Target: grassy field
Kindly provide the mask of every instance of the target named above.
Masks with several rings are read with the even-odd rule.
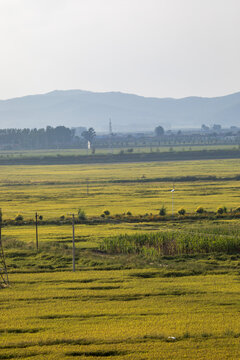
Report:
[[[239,339],[240,335],[239,310],[239,275],[235,274],[176,277],[164,277],[160,271],[155,268],[142,270],[85,271],[76,273],[64,272],[57,272],[33,274],[16,274],[11,276],[12,284],[10,288],[0,291],[1,313],[0,335],[1,339],[0,350],[1,359],[74,359],[78,358],[85,359],[109,358],[114,359],[207,359],[211,360],[240,359]]]
[[[19,212],[26,218],[33,218],[35,210],[41,213],[45,219],[57,218],[68,213],[76,212],[78,208],[83,208],[88,216],[99,216],[107,208],[111,214],[125,213],[130,210],[133,214],[158,213],[160,207],[164,204],[170,214],[172,210],[172,199],[170,191],[172,189],[174,178],[181,176],[195,175],[193,176],[216,175],[222,177],[228,177],[240,175],[240,160],[210,160],[208,161],[194,161],[163,163],[140,163],[97,165],[22,166],[1,166],[0,181],[0,202],[5,218],[14,218]],[[180,207],[184,207],[188,211],[194,211],[199,204],[207,210],[213,210],[222,205],[233,209],[239,205],[240,188],[238,180],[231,181],[207,181],[179,182],[175,184],[176,190],[174,196],[175,211]],[[170,177],[173,181],[163,182],[154,182],[154,178]],[[131,183],[113,183],[117,180],[131,180]],[[153,181],[144,183],[138,182],[142,177]],[[89,195],[87,195],[87,178],[89,183]]]
[[[239,149],[239,145],[182,145],[174,146],[168,145],[162,146],[137,147],[129,145],[129,147],[111,148],[104,148],[96,149],[96,154],[119,154],[120,151],[128,152],[128,149],[132,149],[133,153],[147,153],[154,152],[183,151],[187,151],[210,150],[215,150],[224,149],[228,150],[235,149],[235,150]],[[48,149],[44,150],[0,150],[0,158],[19,158],[36,157],[55,156],[84,155],[88,155],[87,149]]]
[[[224,250],[213,251],[214,247],[207,248],[200,254],[198,248],[188,252],[165,256],[161,251],[157,257],[151,255],[152,239],[158,236],[162,244],[162,232],[186,236],[190,234],[201,240],[220,242],[233,238],[239,241],[240,220],[201,220],[193,222],[179,220],[157,223],[130,223],[87,225],[76,224],[76,272],[72,273],[72,229],[70,224],[60,225],[39,225],[39,252],[35,248],[35,227],[30,225],[7,226],[2,229],[3,241],[9,273],[10,287],[0,289],[1,314],[0,319],[0,359],[146,359],[153,360],[166,359],[238,360],[240,356],[240,325],[238,317],[240,309],[240,254]],[[208,210],[214,210],[222,204],[231,209],[239,206],[240,187],[238,180],[223,180],[240,174],[240,160],[216,160],[212,161],[99,165],[39,166],[1,166],[0,181],[0,204],[5,218],[13,218],[20,212],[25,219],[33,217],[36,210],[46,219],[55,219],[73,212],[80,207],[90,216],[97,216],[107,209],[113,214],[130,211],[134,214],[157,213],[163,203],[171,214],[172,200],[171,195],[172,181],[155,181],[156,178],[174,178],[184,176],[216,176],[221,179],[214,181],[185,181],[176,183],[174,196],[175,208],[183,207],[192,212],[199,204]],[[122,238],[129,240],[134,251],[130,253],[104,248],[112,238]],[[135,251],[139,240],[145,251]],[[89,179],[89,195],[85,194],[87,179]],[[144,176],[150,182],[138,182]],[[141,236],[150,240],[143,242]],[[132,180],[125,183],[121,180]]]

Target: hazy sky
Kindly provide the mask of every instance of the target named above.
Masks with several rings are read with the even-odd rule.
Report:
[[[117,91],[134,93],[146,96],[167,97],[181,97],[193,95],[204,96],[217,96],[240,91],[240,0],[0,0],[0,99],[51,91],[55,89],[79,89],[95,91]]]

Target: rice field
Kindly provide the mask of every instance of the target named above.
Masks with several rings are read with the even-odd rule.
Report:
[[[22,214],[25,219],[34,217],[35,210],[46,219],[55,219],[73,212],[77,212],[78,208],[83,208],[88,216],[100,216],[105,209],[109,210],[111,214],[120,214],[130,212],[134,215],[149,213],[158,214],[160,208],[164,204],[170,214],[172,210],[172,195],[170,191],[173,185],[174,179],[179,176],[193,176],[214,175],[221,177],[232,177],[240,174],[240,160],[210,160],[208,161],[192,161],[165,163],[135,163],[100,165],[16,166],[1,166],[0,181],[0,204],[5,218],[15,218],[18,213]],[[240,187],[238,180],[229,180],[227,181],[207,181],[179,182],[175,184],[174,207],[175,212],[181,207],[185,208],[187,212],[193,212],[200,204],[207,210],[215,211],[218,207],[223,205],[230,209],[239,206]],[[173,179],[165,182],[154,181],[155,178],[165,178]],[[116,183],[116,180],[131,180],[131,183]],[[143,178],[153,180],[149,182],[137,182]]]
[[[212,360],[239,359],[240,355],[239,340],[240,336],[239,307],[239,274],[174,277],[162,277],[160,272],[154,268],[144,270],[86,271],[74,273],[66,272],[59,272],[32,274],[16,274],[11,276],[12,286],[0,291],[1,314],[0,331],[0,359],[105,359],[193,359]]]
[[[239,220],[204,220],[184,222],[180,219],[168,222],[99,224],[95,225],[77,224],[75,229],[76,239],[76,272],[72,272],[72,229],[70,224],[60,225],[39,225],[39,252],[35,247],[35,229],[33,225],[5,226],[2,231],[10,282],[10,287],[0,289],[0,359],[143,359],[156,360],[163,359],[238,360],[240,356],[240,324],[239,319],[240,303],[239,299],[240,287]],[[170,214],[172,209],[172,181],[158,182],[153,179],[167,177],[212,175],[229,178],[240,175],[240,162],[236,160],[211,160],[188,162],[97,165],[21,166],[1,166],[0,179],[0,204],[5,218],[13,219],[19,213],[26,219],[33,218],[36,210],[45,219],[57,219],[61,216],[73,213],[82,207],[88,216],[99,216],[106,208],[113,214],[121,214],[129,211],[133,214],[158,213],[160,207],[164,204]],[[190,212],[200,205],[207,210],[214,211],[220,206],[225,206],[229,209],[239,206],[240,186],[237,180],[200,181],[175,183],[174,210],[183,207]],[[143,176],[153,181],[138,182]],[[115,182],[129,179],[133,182]],[[87,178],[89,187],[87,195]]]

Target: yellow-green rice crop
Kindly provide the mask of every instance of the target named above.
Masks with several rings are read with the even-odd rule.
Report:
[[[165,278],[155,269],[148,270],[94,271],[72,273],[20,274],[12,275],[12,286],[0,291],[1,314],[0,329],[0,358],[5,359],[25,358],[42,359],[94,359],[107,357],[113,359],[193,359],[212,360],[239,359],[240,355],[239,339],[240,335],[239,308],[239,278],[238,274],[228,275],[214,275]]]
[[[71,225],[39,225],[39,252],[32,243],[36,239],[34,226],[7,226],[3,228],[3,240],[9,272],[10,286],[0,290],[0,359],[100,359],[142,359],[157,360],[161,359],[238,360],[240,356],[240,330],[239,313],[240,309],[239,254],[213,254],[160,257],[156,260],[139,255],[107,254],[99,251],[100,244],[107,238],[122,234],[130,237],[134,234],[166,232],[176,233],[191,232],[197,237],[238,237],[239,226],[237,220],[227,221],[214,221],[183,222],[179,221],[161,223],[82,225],[76,225],[76,273],[71,272]],[[77,213],[78,208],[84,209],[87,215],[96,216],[107,210],[112,214],[131,212],[133,214],[158,213],[158,209],[164,204],[170,213],[172,204],[171,192],[172,182],[138,182],[143,176],[147,179],[193,175],[215,175],[219,177],[232,177],[240,174],[240,162],[236,160],[207,161],[97,165],[41,166],[1,166],[0,181],[0,204],[5,218],[14,218],[19,212],[25,218],[33,218],[36,209],[45,219],[55,219],[73,212]],[[174,200],[176,209],[183,207],[188,211],[194,211],[198,206],[215,211],[218,206],[239,207],[240,188],[237,180],[225,180],[185,182],[175,184]],[[117,183],[112,181],[131,179],[133,183]],[[89,179],[89,195],[86,194],[86,180]]]
[[[240,174],[240,160],[210,160],[208,161],[193,161],[161,163],[137,163],[98,165],[20,166],[1,166],[0,181],[0,202],[5,218],[14,218],[18,214],[22,214],[25,219],[33,217],[36,210],[46,219],[58,218],[63,215],[74,212],[81,208],[90,216],[100,216],[104,210],[109,210],[111,214],[121,214],[130,211],[133,215],[149,213],[157,214],[164,203],[169,214],[172,209],[172,200],[170,191],[175,177],[191,175],[195,176],[210,175],[216,175],[220,177],[231,177]],[[207,210],[215,211],[218,207],[223,205],[229,208],[236,208],[239,204],[240,187],[237,180],[231,181],[200,181],[176,183],[174,197],[175,211],[181,207],[185,208],[187,212],[193,211],[200,205]],[[147,179],[151,179],[167,177],[172,180],[165,182],[138,182],[143,176]],[[137,181],[130,183],[113,183],[114,180],[127,180]],[[89,195],[86,194],[87,178],[89,182]]]

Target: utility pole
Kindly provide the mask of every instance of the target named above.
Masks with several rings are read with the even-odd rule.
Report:
[[[73,244],[72,251],[72,260],[73,268],[73,272],[75,272],[75,217],[73,213],[72,215],[72,246]]]
[[[1,233],[2,227],[2,211],[0,208],[0,285],[7,286],[9,283],[7,269],[6,265],[5,260],[4,252],[2,244],[2,231]]]
[[[35,216],[35,220],[36,234],[36,248],[38,252],[38,217],[39,217],[36,211]]]
[[[109,122],[109,135],[112,136],[113,135],[112,128],[112,122],[110,117]]]
[[[88,197],[89,194],[89,180],[87,177],[86,182],[86,193]]]
[[[175,190],[174,185],[173,183],[173,187],[171,191],[172,195],[172,217],[174,217],[174,194]]]

